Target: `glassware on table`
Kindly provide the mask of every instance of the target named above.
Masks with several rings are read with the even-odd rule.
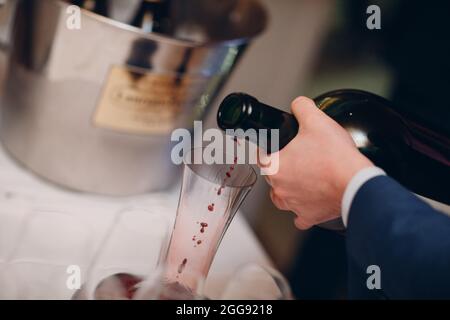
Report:
[[[178,282],[168,282],[165,276],[166,270],[166,266],[160,264],[159,268],[152,273],[143,281],[137,285],[138,289],[134,297],[135,300],[202,300],[206,299],[204,292],[205,278],[203,274],[195,273],[189,274],[189,277],[192,281],[190,287],[186,287]]]
[[[227,284],[221,296],[221,299],[226,300],[291,300],[293,297],[290,287],[287,281],[281,273],[272,268],[252,263],[239,268],[232,278]]]
[[[145,278],[154,273],[166,251],[169,237],[169,224],[166,218],[157,212],[138,208],[126,208],[117,213],[106,234],[99,245],[98,250],[87,271],[86,281],[81,289],[71,298],[77,300],[96,300],[133,299],[140,284]]]
[[[165,261],[164,282],[168,285],[182,286],[195,296],[199,278],[206,278],[219,245],[236,212],[257,180],[257,175],[250,165],[238,164],[235,157],[232,164],[210,164],[200,163],[197,159],[203,159],[204,147],[192,150],[185,155],[183,179],[175,223]],[[228,157],[223,152],[220,157]]]

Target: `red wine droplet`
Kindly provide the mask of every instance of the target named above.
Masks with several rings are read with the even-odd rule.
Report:
[[[198,240],[197,243],[199,245],[203,242],[200,240]]]
[[[185,257],[184,259],[180,265],[179,265],[178,269],[178,273],[181,274],[183,271],[187,263],[187,259]]]
[[[217,195],[219,195],[220,196],[222,192],[223,187],[220,187],[218,190]]]
[[[200,224],[201,226],[200,232],[203,233],[205,232],[205,228],[208,227],[208,224],[204,222],[203,222]]]
[[[231,176],[230,172],[226,172],[226,175],[229,179]]]
[[[208,204],[208,209],[211,213],[212,211],[213,213],[214,209],[215,204],[213,203],[209,205]]]

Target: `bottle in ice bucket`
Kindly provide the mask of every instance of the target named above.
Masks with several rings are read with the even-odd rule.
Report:
[[[130,24],[136,27],[140,28],[145,32],[151,32],[162,33],[165,29],[167,24],[167,20],[169,13],[170,5],[168,0],[143,0],[135,14],[135,15]]]
[[[79,6],[79,7],[96,13],[100,15],[108,17],[109,13],[109,0],[71,0],[72,4]]]

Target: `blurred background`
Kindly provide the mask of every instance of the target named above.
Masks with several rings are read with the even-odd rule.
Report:
[[[244,55],[207,115],[206,127],[215,127],[215,116],[218,102],[227,94],[234,91],[246,92],[255,96],[261,101],[288,111],[292,100],[299,95],[313,97],[330,90],[345,88],[363,89],[391,99],[400,111],[447,134],[450,132],[450,116],[447,93],[449,87],[450,58],[448,17],[450,10],[450,2],[436,1],[433,5],[424,5],[419,0],[275,0],[260,0],[268,11],[269,23],[264,33],[257,37]],[[289,279],[296,297],[304,299],[346,299],[346,269],[344,236],[317,228],[304,232],[295,229],[292,214],[278,211],[272,204],[268,195],[269,190],[264,179],[260,179],[243,207],[242,212],[274,263]],[[367,16],[366,9],[371,4],[377,4],[381,10],[381,30],[369,30],[366,25]],[[2,40],[8,36],[8,28],[0,28]],[[7,17],[0,17],[1,23],[5,25],[9,24]],[[2,78],[5,71],[4,66],[0,71]]]

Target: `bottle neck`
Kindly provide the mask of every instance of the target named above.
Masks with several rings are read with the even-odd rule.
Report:
[[[247,132],[246,138],[251,141],[258,144],[262,148],[266,149],[270,153],[275,152],[287,145],[295,136],[298,132],[298,124],[295,118],[290,114],[273,107],[260,102],[255,98],[246,94],[240,93],[235,93],[226,97],[220,106],[217,118],[217,123],[222,130],[235,130],[240,129],[244,131],[254,130],[251,132]],[[268,138],[265,140],[259,140],[260,134],[261,133]],[[275,138],[279,141],[273,142]],[[262,133],[260,130],[266,130]]]
[[[169,12],[169,0],[144,0],[141,5],[136,14],[136,15],[131,24],[139,28],[148,33],[153,32],[163,32],[165,27],[165,22],[167,19]]]

